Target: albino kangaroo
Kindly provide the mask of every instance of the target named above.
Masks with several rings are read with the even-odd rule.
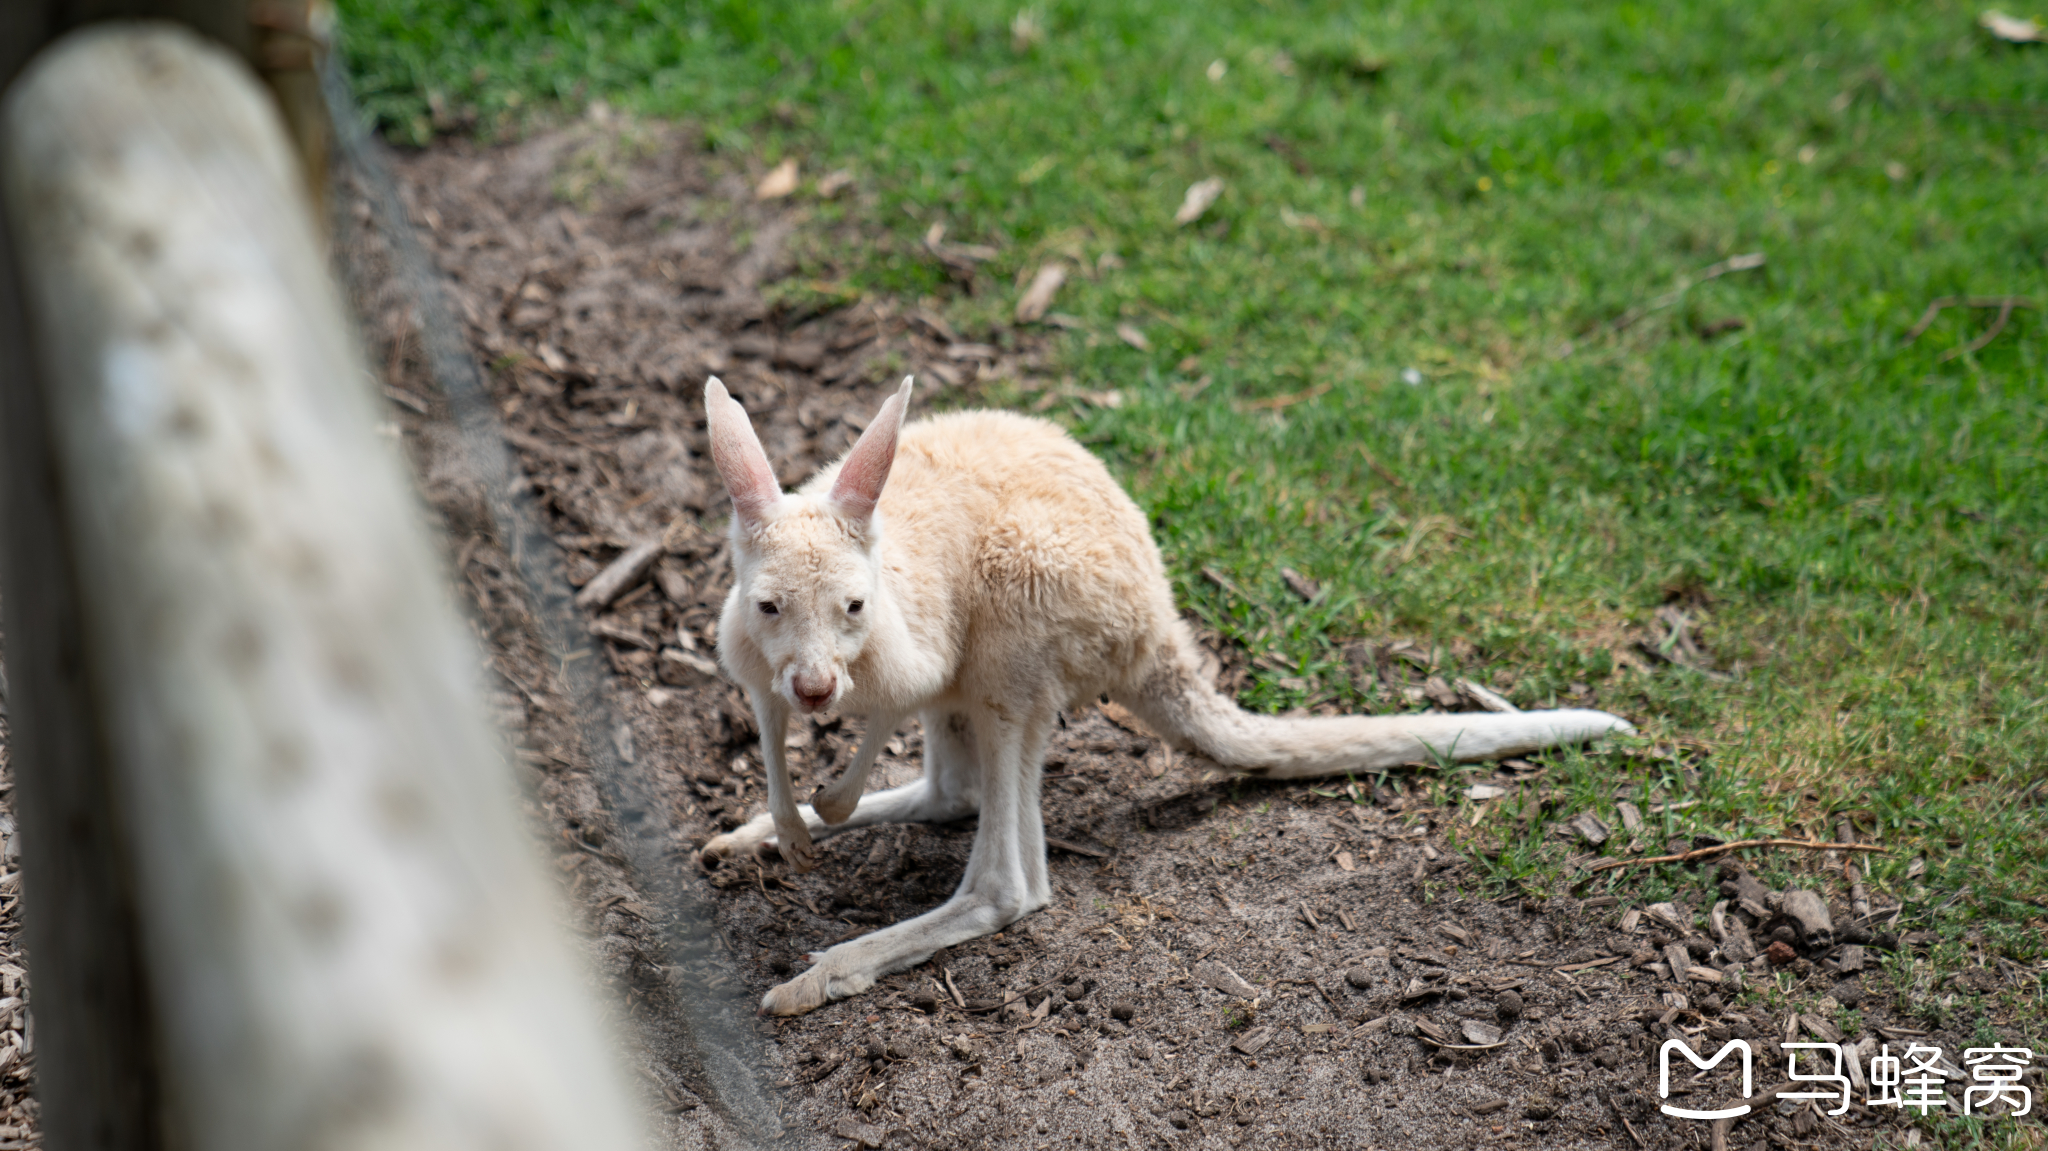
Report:
[[[747,690],[759,720],[770,810],[703,846],[705,860],[776,847],[801,872],[815,865],[814,839],[866,824],[980,817],[964,877],[954,896],[935,910],[813,955],[810,969],[765,994],[762,1012],[790,1016],[868,989],[879,976],[922,963],[937,950],[1000,929],[1050,902],[1039,797],[1041,764],[1060,712],[1108,694],[1174,744],[1246,773],[1284,779],[1374,770],[1440,755],[1479,761],[1634,729],[1623,719],[1595,710],[1286,719],[1244,713],[1201,676],[1198,647],[1179,615],[1145,517],[1098,460],[1050,422],[1002,412],[958,412],[903,426],[912,383],[907,377],[847,455],[790,496],[782,493],[744,410],[714,377],[705,388],[712,456],[733,500],[732,556],[736,582],[723,608],[718,647],[723,668]],[[838,710],[869,717],[865,737],[844,777],[815,796],[815,809],[794,802],[783,748],[789,714]],[[915,784],[862,795],[877,749],[913,713],[922,717],[925,773]]]

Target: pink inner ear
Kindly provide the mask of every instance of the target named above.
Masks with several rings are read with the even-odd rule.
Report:
[[[909,389],[907,380],[905,387],[888,400],[843,462],[829,497],[842,516],[863,521],[871,518],[887,480],[896,454],[899,434]]]
[[[707,399],[708,429],[714,463],[726,485],[739,518],[748,523],[760,523],[780,499],[780,487],[741,405],[725,396],[721,387],[720,396]]]

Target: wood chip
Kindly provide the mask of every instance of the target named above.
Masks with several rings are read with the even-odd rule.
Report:
[[[1375,1033],[1386,1028],[1392,1019],[1392,1015],[1384,1015],[1361,1024],[1350,1032],[1347,1038],[1354,1038],[1361,1035]]]
[[[1105,859],[1110,857],[1108,852],[1065,840],[1048,836],[1043,840],[1048,847],[1053,848],[1073,854],[1094,858]]]
[[[1632,833],[1640,829],[1643,823],[1642,813],[1634,803],[1627,801],[1618,801],[1616,806],[1619,817],[1625,830]]]
[[[1353,855],[1348,851],[1340,851],[1334,856],[1336,864],[1343,870],[1349,872],[1356,872],[1356,864]],[[1352,928],[1348,917],[1344,912],[1338,911],[1339,918],[1345,922],[1347,929]]]
[[[1231,1045],[1233,1049],[1247,1056],[1254,1056],[1268,1044],[1273,1037],[1273,1027],[1260,1027],[1237,1038]]]
[[[1500,798],[1509,794],[1509,788],[1493,784],[1474,784],[1464,789],[1463,794],[1466,799],[1477,802]]]
[[[1519,709],[1503,696],[1474,681],[1460,678],[1455,683],[1456,687],[1486,711],[1500,713],[1518,713]]]
[[[767,200],[785,197],[794,192],[798,186],[799,168],[797,160],[793,157],[785,159],[763,177],[755,189],[756,199]]]
[[[1662,902],[1649,905],[1644,909],[1646,914],[1671,929],[1682,933],[1690,930],[1691,925],[1687,916],[1679,910],[1674,903]]]
[[[1305,902],[1299,905],[1299,913],[1303,920],[1314,930],[1320,930],[1320,922],[1312,910]]]
[[[1595,847],[1602,845],[1612,834],[1612,830],[1591,811],[1584,811],[1575,816],[1568,822],[1568,826],[1575,831],[1590,844]]]
[[[2048,43],[2048,28],[2031,19],[2011,16],[1993,8],[1981,13],[1978,23],[1998,39],[2013,43]]]
[[[576,605],[588,609],[602,608],[609,605],[646,575],[663,551],[662,539],[656,538],[636,545],[618,557],[585,585],[575,598]]]
[[[1314,602],[1321,594],[1321,589],[1317,582],[1306,577],[1291,568],[1283,567],[1279,573],[1289,588],[1306,602]]]
[[[1499,1111],[1509,1106],[1509,1100],[1493,1100],[1471,1105],[1466,1109],[1476,1117],[1483,1117]]]
[[[1067,270],[1063,264],[1055,262],[1040,267],[1027,290],[1017,303],[1015,311],[1016,322],[1023,324],[1037,322],[1044,318],[1054,298],[1067,277]]]
[[[1477,1045],[1492,1045],[1501,1042],[1502,1033],[1499,1027],[1474,1019],[1463,1020],[1461,1031],[1469,1043]]]
[[[1335,1025],[1330,1023],[1315,1023],[1304,1025],[1302,1029],[1305,1035],[1317,1035],[1328,1034],[1334,1030]]]
[[[1839,1044],[1843,1037],[1842,1032],[1826,1020],[1816,1015],[1801,1014],[1800,1021],[1807,1031],[1825,1042]]]
[[[1337,918],[1347,931],[1357,931],[1357,923],[1353,916],[1346,910],[1339,908],[1336,912]]]
[[[836,1123],[831,1130],[834,1135],[854,1142],[864,1149],[873,1149],[882,1147],[887,1136],[885,1129],[860,1122],[851,1118],[843,1118]]]
[[[1464,947],[1471,947],[1473,936],[1469,931],[1454,924],[1444,923],[1438,925],[1437,930]]]
[[[1685,973],[1687,978],[1695,981],[1716,984],[1721,983],[1724,977],[1721,972],[1713,968],[1695,964],[1686,966]]]
[[[1183,201],[1174,217],[1177,226],[1185,226],[1198,220],[1216,200],[1224,189],[1224,180],[1213,177],[1194,183],[1185,192]]]
[[[1193,973],[1195,978],[1206,986],[1223,993],[1244,999],[1256,999],[1259,993],[1232,969],[1220,962],[1211,962],[1198,965]]]

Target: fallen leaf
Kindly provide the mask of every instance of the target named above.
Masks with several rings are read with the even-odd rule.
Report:
[[[788,196],[796,190],[798,183],[799,169],[797,160],[792,157],[785,159],[768,173],[756,186],[756,197],[760,200],[769,200]]]
[[[1243,999],[1257,999],[1257,991],[1242,979],[1236,972],[1220,962],[1210,962],[1199,965],[1193,973],[1196,979],[1215,990]]]
[[[1129,323],[1122,323],[1117,326],[1116,333],[1121,340],[1133,348],[1142,352],[1148,352],[1152,349],[1150,342],[1142,330]]]
[[[1028,186],[1040,181],[1058,167],[1057,156],[1047,155],[1035,161],[1017,174],[1016,180],[1019,184]]]
[[[1342,870],[1349,872],[1356,871],[1355,859],[1349,851],[1338,852],[1334,859]]]
[[[2048,30],[2035,20],[2011,16],[1998,10],[1986,10],[1977,21],[1996,38],[2012,43],[2039,43],[2048,42]]]
[[[821,178],[817,186],[817,194],[822,198],[830,199],[853,184],[855,178],[852,169],[843,168],[834,171]]]
[[[1052,263],[1042,266],[1036,273],[1030,285],[1018,302],[1015,313],[1017,323],[1035,323],[1044,317],[1067,275],[1067,271],[1063,264]]]
[[[1182,203],[1175,215],[1176,225],[1183,226],[1192,223],[1201,217],[1220,195],[1224,189],[1224,181],[1220,178],[1213,177],[1195,183],[1187,189]]]
[[[1479,801],[1499,798],[1508,794],[1509,789],[1500,785],[1486,784],[1476,784],[1465,788],[1463,795],[1469,800]]]
[[[1283,567],[1280,571],[1280,575],[1289,588],[1305,601],[1312,602],[1319,597],[1321,589],[1317,583],[1290,568]]]
[[[1283,224],[1291,228],[1303,229],[1319,233],[1327,232],[1326,226],[1315,216],[1303,213],[1297,213],[1290,209],[1283,207],[1280,214]]]

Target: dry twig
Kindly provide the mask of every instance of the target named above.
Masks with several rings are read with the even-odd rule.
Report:
[[[1617,868],[1664,863],[1685,863],[1712,858],[1734,851],[1759,847],[1782,847],[1809,850],[1834,850],[1871,852],[1888,854],[1888,850],[1878,846],[1853,843],[1832,843],[1773,838],[1737,841],[1677,854],[1633,859],[1617,859],[1604,861],[1588,868],[1588,872],[1598,872]]]
[[[1690,279],[1682,281],[1676,289],[1645,304],[1629,310],[1615,320],[1613,324],[1614,331],[1622,331],[1643,319],[1652,312],[1671,306],[1679,301],[1690,288],[1734,272],[1756,269],[1765,266],[1766,258],[1763,253],[1747,253],[1729,257],[1709,266]]]
[[[1939,362],[1944,362],[1981,349],[2001,333],[2016,308],[2038,309],[2038,304],[2026,297],[2004,296],[2000,297],[1942,297],[1931,302],[1920,318],[1905,336],[1901,346],[1912,343],[1927,329],[1942,310],[1949,307],[1984,308],[1999,308],[1999,314],[1989,329],[1975,340],[1961,348],[1953,349],[1939,357]]]

